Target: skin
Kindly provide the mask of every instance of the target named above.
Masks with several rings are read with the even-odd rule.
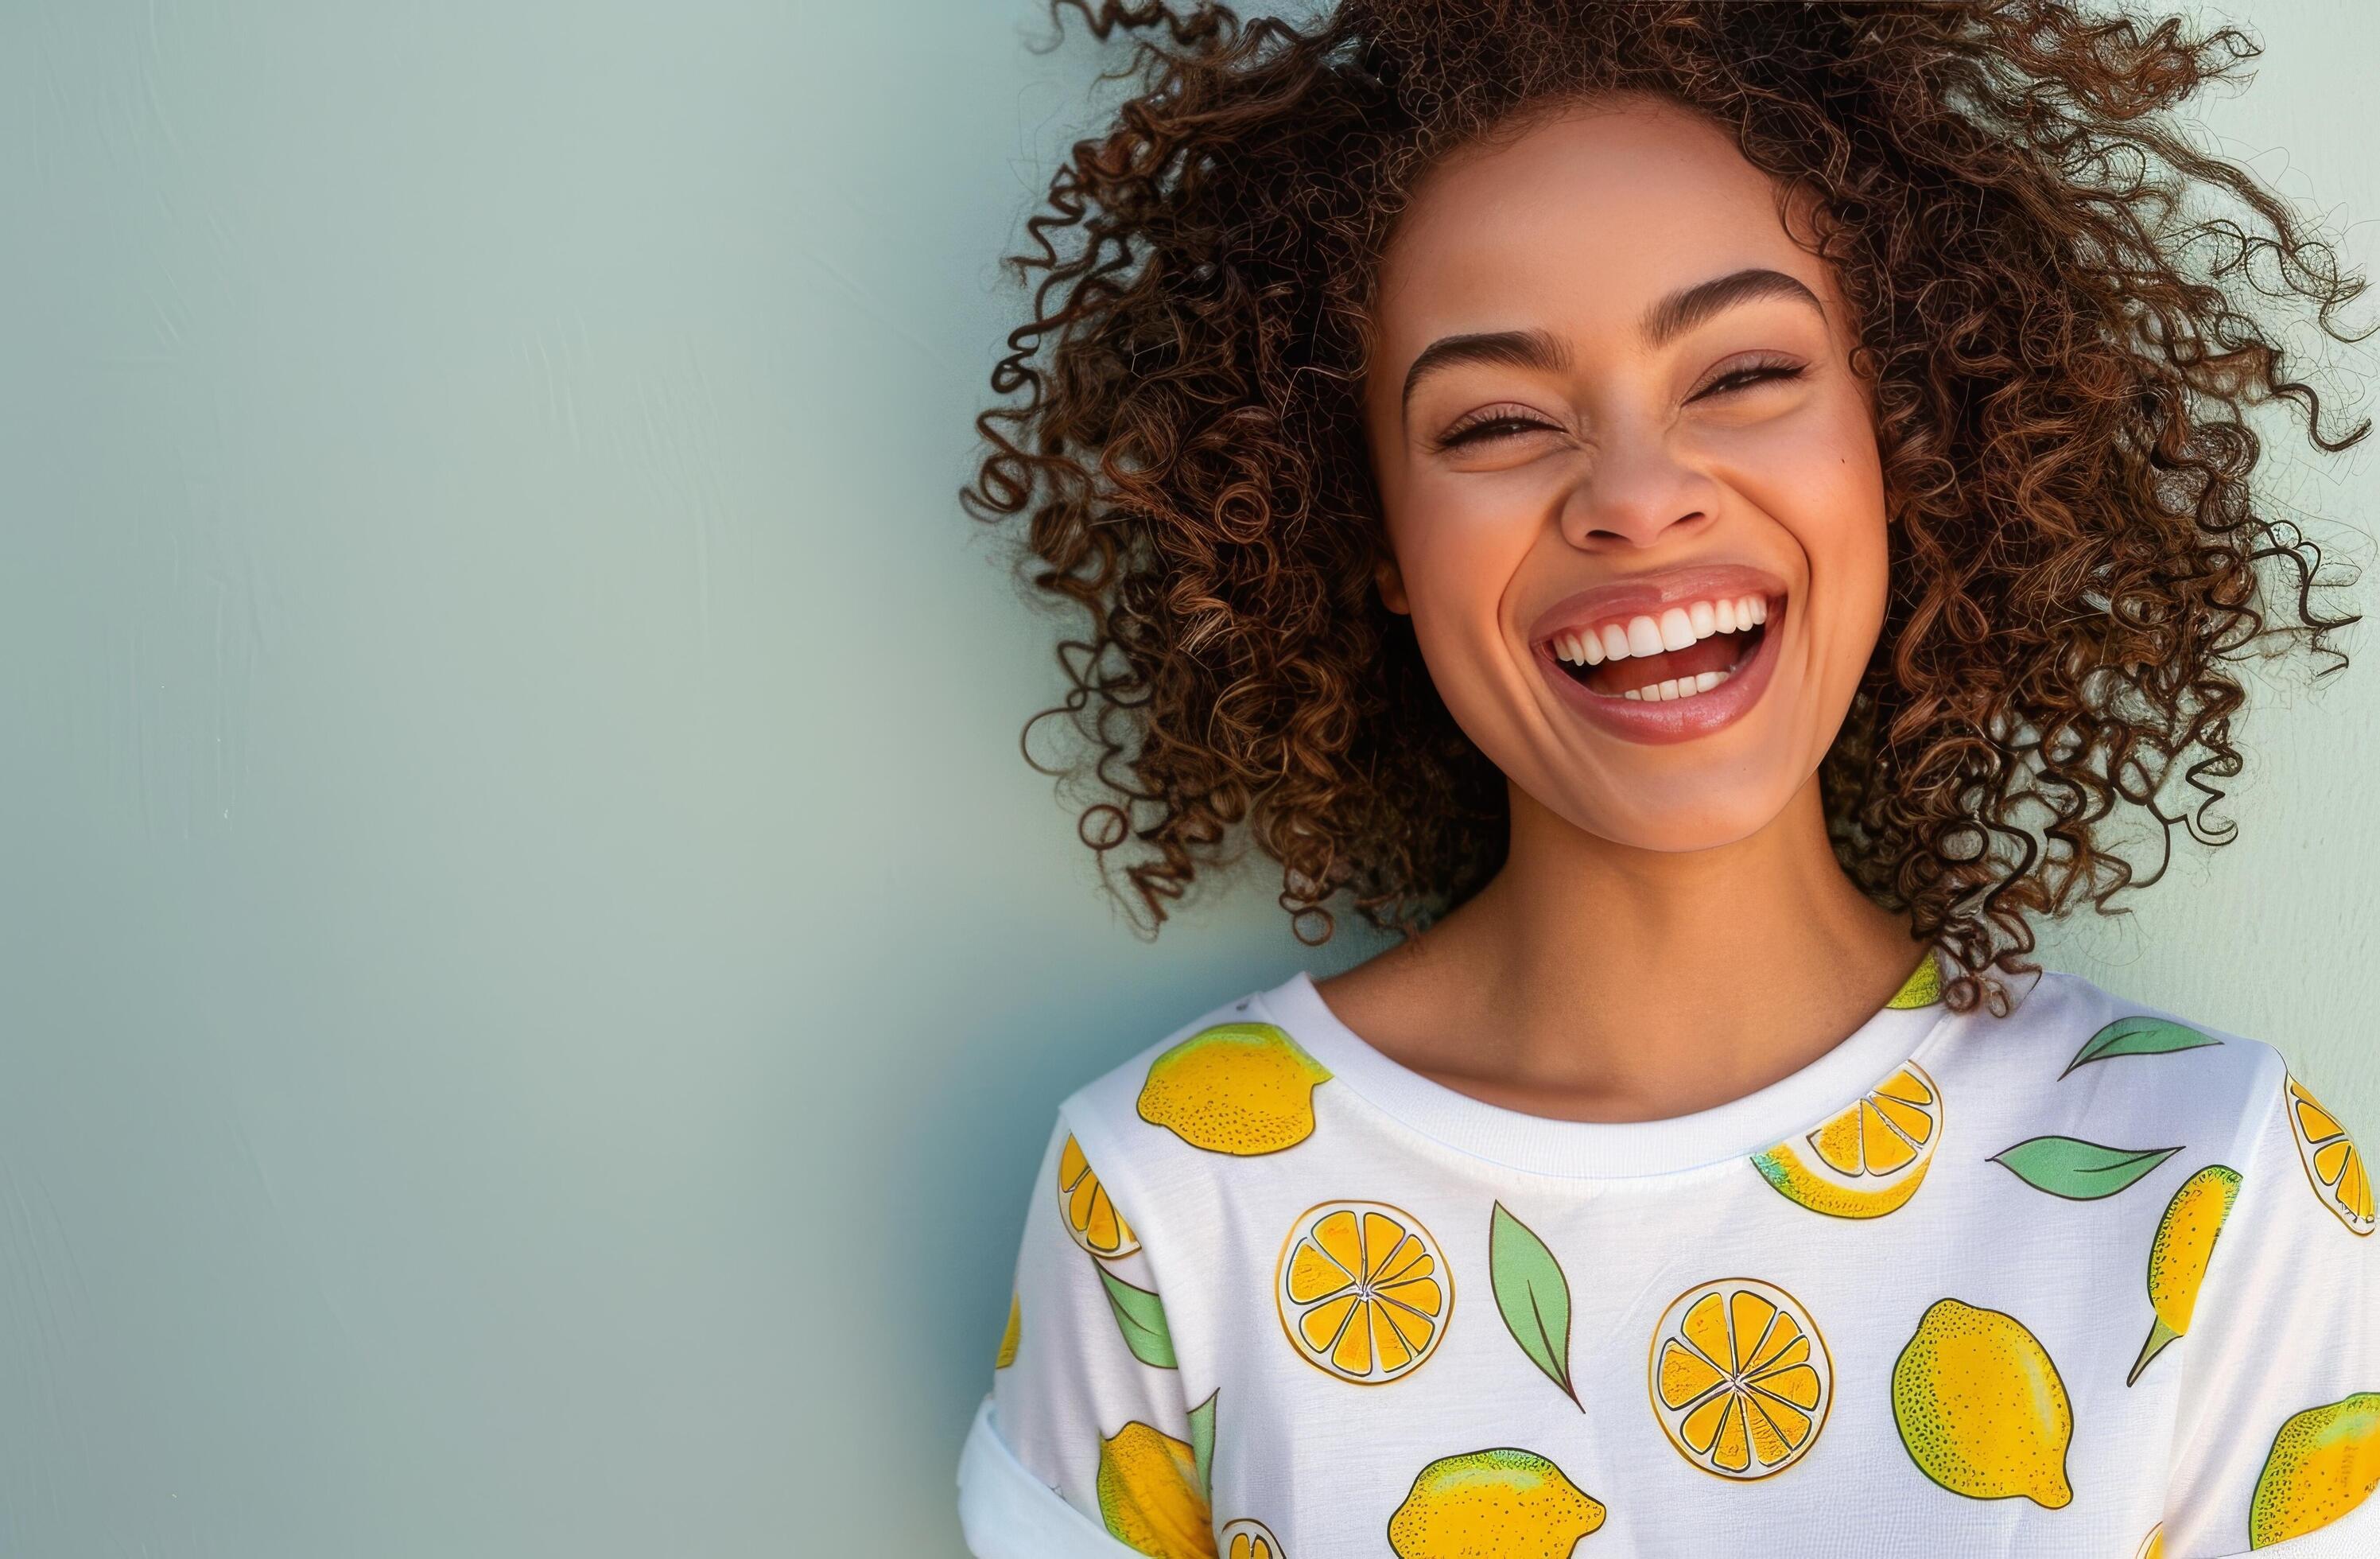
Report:
[[[1509,863],[1482,892],[1419,938],[1318,985],[1335,1015],[1390,1057],[1458,1091],[1531,1114],[1600,1122],[1669,1118],[1740,1098],[1813,1062],[1884,1006],[1919,956],[1905,920],[1874,905],[1845,878],[1826,839],[1816,775],[1877,639],[1887,599],[1888,516],[1868,390],[1850,369],[1851,317],[1829,269],[1795,240],[1772,184],[1709,123],[1658,100],[1624,97],[1588,104],[1449,157],[1422,182],[1384,253],[1364,414],[1390,544],[1378,581],[1389,608],[1410,615],[1432,678],[1461,726],[1508,777],[1512,821]],[[1761,567],[1787,587],[1774,676],[1757,703],[1730,726],[1665,747],[1604,732],[1564,703],[1536,664],[1527,630],[1548,608],[1583,589],[1712,562]],[[1649,311],[1682,289],[1750,267],[1783,272],[1815,297],[1744,299],[1657,344],[1645,328]],[[1406,372],[1425,347],[1448,335],[1542,330],[1566,351],[1561,368],[1465,362],[1423,376],[1405,401]],[[1447,446],[1447,433],[1492,421],[1497,434]]]

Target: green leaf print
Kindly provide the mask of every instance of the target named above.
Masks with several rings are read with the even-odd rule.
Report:
[[[1097,1269],[1120,1329],[1133,1355],[1143,1363],[1164,1369],[1176,1369],[1176,1358],[1159,1295],[1124,1282],[1101,1266]]]
[[[2132,1150],[2112,1148],[2069,1137],[2050,1135],[2032,1139],[2011,1146],[1991,1159],[2035,1188],[2068,1200],[2094,1201],[2125,1190],[2179,1151],[2180,1147]]]
[[[2115,1056],[2165,1054],[2219,1044],[2222,1041],[2170,1020],[2146,1016],[2133,1016],[2116,1020],[2098,1030],[2060,1074],[2061,1078],[2084,1065]]]
[[[1491,1214],[1490,1259],[1492,1288],[1503,1321],[1524,1354],[1581,1408],[1567,1366],[1572,1301],[1566,1277],[1545,1242],[1497,1201]]]
[[[1219,1392],[1213,1393],[1200,1405],[1188,1410],[1188,1420],[1196,1468],[1202,1492],[1211,1500],[1212,1492],[1212,1461],[1215,1435],[1215,1417]]]

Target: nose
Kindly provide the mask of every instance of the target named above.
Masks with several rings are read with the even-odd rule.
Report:
[[[1706,528],[1717,513],[1718,485],[1706,472],[1675,457],[1657,433],[1609,444],[1565,499],[1559,521],[1565,538],[1573,546],[1589,551],[1648,547],[1683,533],[1682,528]]]

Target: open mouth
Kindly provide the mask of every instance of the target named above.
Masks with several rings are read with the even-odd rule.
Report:
[[[1640,701],[1670,701],[1695,698],[1723,684],[1754,656],[1765,636],[1771,612],[1783,604],[1756,594],[1671,604],[1657,615],[1642,614],[1555,633],[1546,646],[1564,673],[1585,688],[1601,696]]]

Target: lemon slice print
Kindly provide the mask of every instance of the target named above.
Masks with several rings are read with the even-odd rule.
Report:
[[[1260,1522],[1245,1518],[1231,1522],[1219,1533],[1218,1559],[1286,1559],[1285,1552],[1271,1532]]]
[[[2136,1553],[2135,1559],[2163,1559],[2162,1527],[2161,1523],[2150,1529]]]
[[[1649,1361],[1649,1386],[1656,1416],[1673,1445],[1693,1466],[1723,1478],[1747,1480],[1773,1476],[1796,1461],[1815,1444],[1830,1407],[1832,1366],[1825,1343],[1806,1310],[1784,1290],[1758,1279],[1730,1278],[1706,1283],[1682,1295],[1670,1305],[1655,1330]]]
[[[2287,1082],[2291,1129],[2307,1175],[2322,1202],[2356,1236],[2370,1236],[2375,1225],[2374,1194],[2366,1165],[2345,1128],[2291,1076]]]
[[[1302,1358],[1325,1372],[1357,1384],[1378,1384],[1400,1379],[1421,1367],[1443,1335],[1454,1297],[1450,1274],[1435,1240],[1411,1214],[1383,1202],[1343,1201],[1320,1204],[1301,1214],[1288,1235],[1276,1270],[1275,1297],[1283,1330]]]
[[[1900,1066],[1870,1092],[1799,1139],[1778,1143],[1752,1158],[1753,1164],[1781,1195],[1814,1212],[1842,1218],[1874,1218],[1898,1210],[1916,1193],[1931,1163],[1944,1124],[1941,1096],[1930,1075],[1913,1062]]]
[[[1140,1249],[1140,1243],[1114,1207],[1075,1139],[1070,1134],[1062,1146],[1057,1175],[1058,1197],[1069,1234],[1076,1244],[1095,1257],[1111,1260],[1127,1256]]]

